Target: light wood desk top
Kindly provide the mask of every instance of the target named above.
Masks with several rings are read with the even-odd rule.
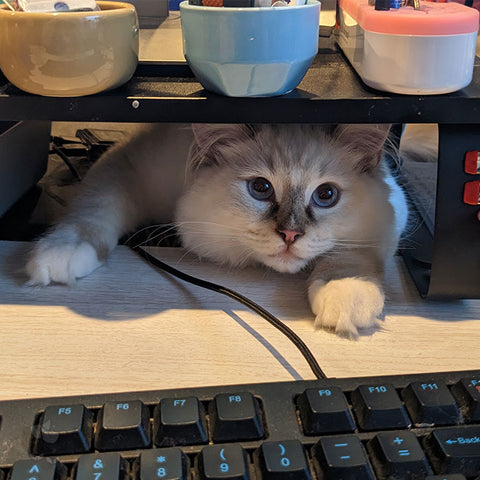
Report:
[[[125,247],[117,247],[106,265],[73,287],[30,288],[23,286],[25,278],[21,270],[29,244],[0,241],[0,400],[6,399],[244,383],[279,381],[314,378],[308,366],[291,342],[264,320],[227,297],[186,284],[152,268]],[[200,263],[180,249],[156,249],[158,257],[187,272],[237,290],[261,304],[287,323],[309,346],[327,375],[338,377],[480,369],[478,346],[480,335],[480,301],[472,300],[449,303],[431,303],[420,299],[400,259],[396,258],[389,267],[386,278],[388,302],[383,330],[362,337],[356,342],[338,338],[330,333],[313,330],[312,316],[306,301],[304,275],[292,276],[252,269],[230,271],[208,263]]]

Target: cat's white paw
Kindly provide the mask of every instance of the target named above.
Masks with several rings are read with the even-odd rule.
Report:
[[[47,238],[38,243],[35,248],[31,257],[26,266],[26,271],[29,278],[28,285],[47,285],[51,283],[56,283],[71,284],[77,279],[86,276],[101,265],[96,252],[93,246],[87,242],[76,243],[74,244],[68,243],[60,245],[56,242],[49,242]]]
[[[309,288],[309,299],[312,310],[315,315],[315,327],[334,331],[340,336],[356,339],[359,333],[359,329],[369,328],[378,326],[378,322],[384,306],[384,295],[381,288],[373,281],[363,278],[353,278],[334,279],[328,282],[318,281],[313,282]]]

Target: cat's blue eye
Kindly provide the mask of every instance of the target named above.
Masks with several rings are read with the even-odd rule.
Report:
[[[317,187],[313,193],[311,199],[313,205],[318,207],[327,208],[334,206],[338,202],[340,195],[338,188],[334,185],[330,183],[324,183]]]
[[[247,187],[250,194],[254,199],[262,201],[266,201],[271,199],[274,195],[274,191],[273,187],[270,182],[266,179],[262,177],[257,177],[247,181]]]

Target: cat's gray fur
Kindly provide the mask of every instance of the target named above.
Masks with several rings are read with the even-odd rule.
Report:
[[[102,264],[121,236],[147,223],[175,223],[184,247],[202,258],[235,266],[258,264],[292,274],[306,268],[311,270],[308,286],[308,296],[314,316],[314,327],[330,329],[341,335],[355,338],[359,329],[376,326],[384,304],[382,278],[385,261],[394,254],[407,220],[407,207],[404,195],[381,160],[382,149],[388,133],[388,125],[352,125],[330,126],[293,125],[188,125],[160,124],[143,129],[127,143],[112,148],[92,167],[66,217],[36,243],[27,265],[31,284],[70,283],[88,274]],[[339,188],[338,202],[330,207],[317,205],[316,188],[326,183]],[[257,183],[252,194],[252,180],[256,178],[268,179],[272,197],[258,199]]]

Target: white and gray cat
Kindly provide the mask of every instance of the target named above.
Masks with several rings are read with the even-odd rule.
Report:
[[[103,263],[122,235],[148,223],[175,223],[183,246],[203,258],[233,266],[264,265],[280,272],[294,273],[309,268],[308,296],[315,319],[314,327],[332,330],[339,335],[356,338],[360,329],[376,326],[384,305],[382,278],[385,261],[394,254],[407,220],[407,204],[404,194],[381,159],[383,147],[389,132],[389,125],[235,125],[207,124],[189,125],[157,124],[144,129],[125,144],[113,147],[92,167],[66,216],[35,244],[26,268],[31,284],[70,283],[90,273]]]

